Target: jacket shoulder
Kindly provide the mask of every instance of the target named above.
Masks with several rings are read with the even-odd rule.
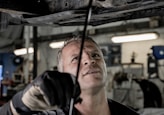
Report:
[[[124,105],[120,103],[110,99],[108,99],[108,102],[110,110],[112,114],[113,115],[121,115],[119,114],[126,115],[139,115],[134,109]]]

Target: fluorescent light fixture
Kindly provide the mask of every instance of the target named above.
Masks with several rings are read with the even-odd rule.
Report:
[[[112,42],[116,43],[129,42],[139,41],[150,40],[157,39],[158,38],[158,34],[156,33],[144,33],[140,34],[128,35],[119,36],[115,36],[111,38]]]
[[[60,48],[64,45],[64,41],[59,41],[61,42],[53,42],[48,45],[52,48]]]
[[[21,48],[23,49],[18,49],[14,50],[14,54],[17,55],[23,55],[27,54],[27,48]],[[31,47],[29,48],[28,49],[28,53],[33,53],[34,51],[35,50]]]

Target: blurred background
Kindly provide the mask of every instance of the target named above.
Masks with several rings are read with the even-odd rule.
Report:
[[[104,56],[104,58],[107,64],[108,75],[108,79],[106,88],[108,97],[122,103],[135,109],[142,114],[146,115],[164,113],[164,2],[160,0],[95,0],[92,6],[92,12],[91,19],[88,25],[87,30],[88,35],[92,37],[99,44]],[[86,11],[89,0],[81,0],[81,2],[70,0],[57,1],[52,8],[51,6],[55,0],[48,2],[46,0],[34,1],[24,1],[23,3],[19,0],[11,1],[13,0],[1,0],[0,3],[0,107],[9,100],[10,100],[14,94],[22,89],[37,76],[46,70],[57,70],[57,61],[56,59],[58,50],[63,45],[63,40],[70,36],[82,34],[84,27],[84,23],[86,15]],[[25,51],[22,53],[19,51]]]

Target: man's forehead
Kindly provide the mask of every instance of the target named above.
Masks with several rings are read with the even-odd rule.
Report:
[[[67,49],[68,48],[68,49],[72,47],[73,48],[74,47],[80,48],[81,47],[81,41],[72,41],[66,45],[63,49]],[[94,42],[91,41],[89,41],[88,40],[84,42],[84,47],[83,47],[85,49],[85,48],[90,48],[90,49],[99,49],[98,46]],[[70,47],[68,48],[68,47]]]

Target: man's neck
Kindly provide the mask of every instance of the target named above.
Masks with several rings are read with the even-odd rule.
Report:
[[[101,114],[106,115],[111,115],[110,112],[107,99],[105,95],[105,92],[104,91],[100,93],[95,95],[83,95],[82,93],[81,99],[82,97],[82,102],[75,105],[75,108],[78,110],[79,114],[80,115],[103,115]]]

